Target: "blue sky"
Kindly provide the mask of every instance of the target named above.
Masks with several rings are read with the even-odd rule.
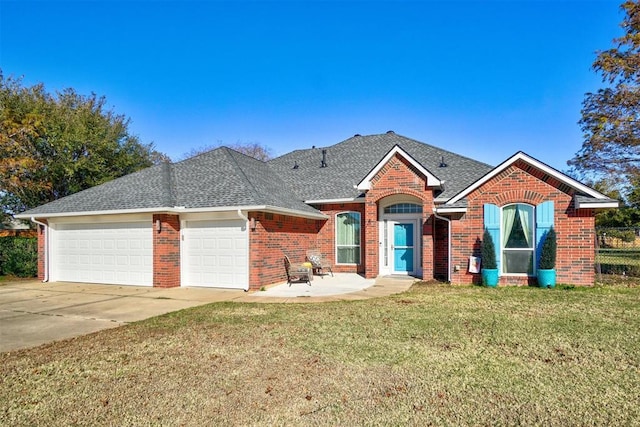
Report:
[[[132,118],[130,130],[175,160],[192,149],[216,143],[257,142],[271,148],[276,156],[300,148],[331,145],[354,135],[382,133],[388,130],[495,165],[520,149],[561,171],[583,143],[578,123],[583,94],[603,86],[591,67],[596,51],[611,48],[613,38],[621,35],[619,1],[433,1],[353,2],[145,1],[0,1],[0,65],[5,75],[24,76],[24,84],[44,83],[50,92],[73,86],[79,93],[104,95],[114,111]]]

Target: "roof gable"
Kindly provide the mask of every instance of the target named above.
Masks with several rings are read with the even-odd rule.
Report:
[[[460,201],[484,184],[520,160],[540,170],[556,179],[560,182],[587,196],[592,199],[611,201],[611,199],[599,192],[558,171],[521,151],[519,151],[509,158],[448,200],[444,205],[453,205]]]
[[[378,173],[389,161],[393,157],[397,154],[407,160],[413,167],[426,177],[427,186],[432,187],[439,187],[442,183],[442,181],[430,172],[416,160],[399,146],[399,145],[395,145],[371,170],[357,185],[356,188],[361,191],[365,191],[371,189],[371,181]]]

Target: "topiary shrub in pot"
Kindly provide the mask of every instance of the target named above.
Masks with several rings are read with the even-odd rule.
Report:
[[[537,279],[539,287],[544,288],[553,288],[556,284],[556,270],[555,270],[557,250],[557,239],[556,232],[552,226],[544,238],[542,244],[540,255],[540,260],[537,271]]]
[[[483,285],[491,287],[496,287],[498,283],[498,271],[495,250],[495,246],[491,235],[486,228],[484,231],[481,250],[481,272]]]

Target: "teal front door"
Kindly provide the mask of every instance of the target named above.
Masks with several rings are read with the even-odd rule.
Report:
[[[393,250],[394,258],[394,272],[403,273],[410,273],[414,271],[414,223],[396,223],[394,226],[394,246]]]

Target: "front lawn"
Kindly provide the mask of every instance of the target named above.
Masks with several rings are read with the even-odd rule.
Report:
[[[25,351],[0,354],[0,425],[539,425],[560,426],[583,425],[640,425],[640,287],[612,286],[547,290],[523,287],[491,289],[437,285],[415,285],[409,292],[391,297],[364,301],[314,304],[255,304],[219,303],[174,313],[131,325]]]

